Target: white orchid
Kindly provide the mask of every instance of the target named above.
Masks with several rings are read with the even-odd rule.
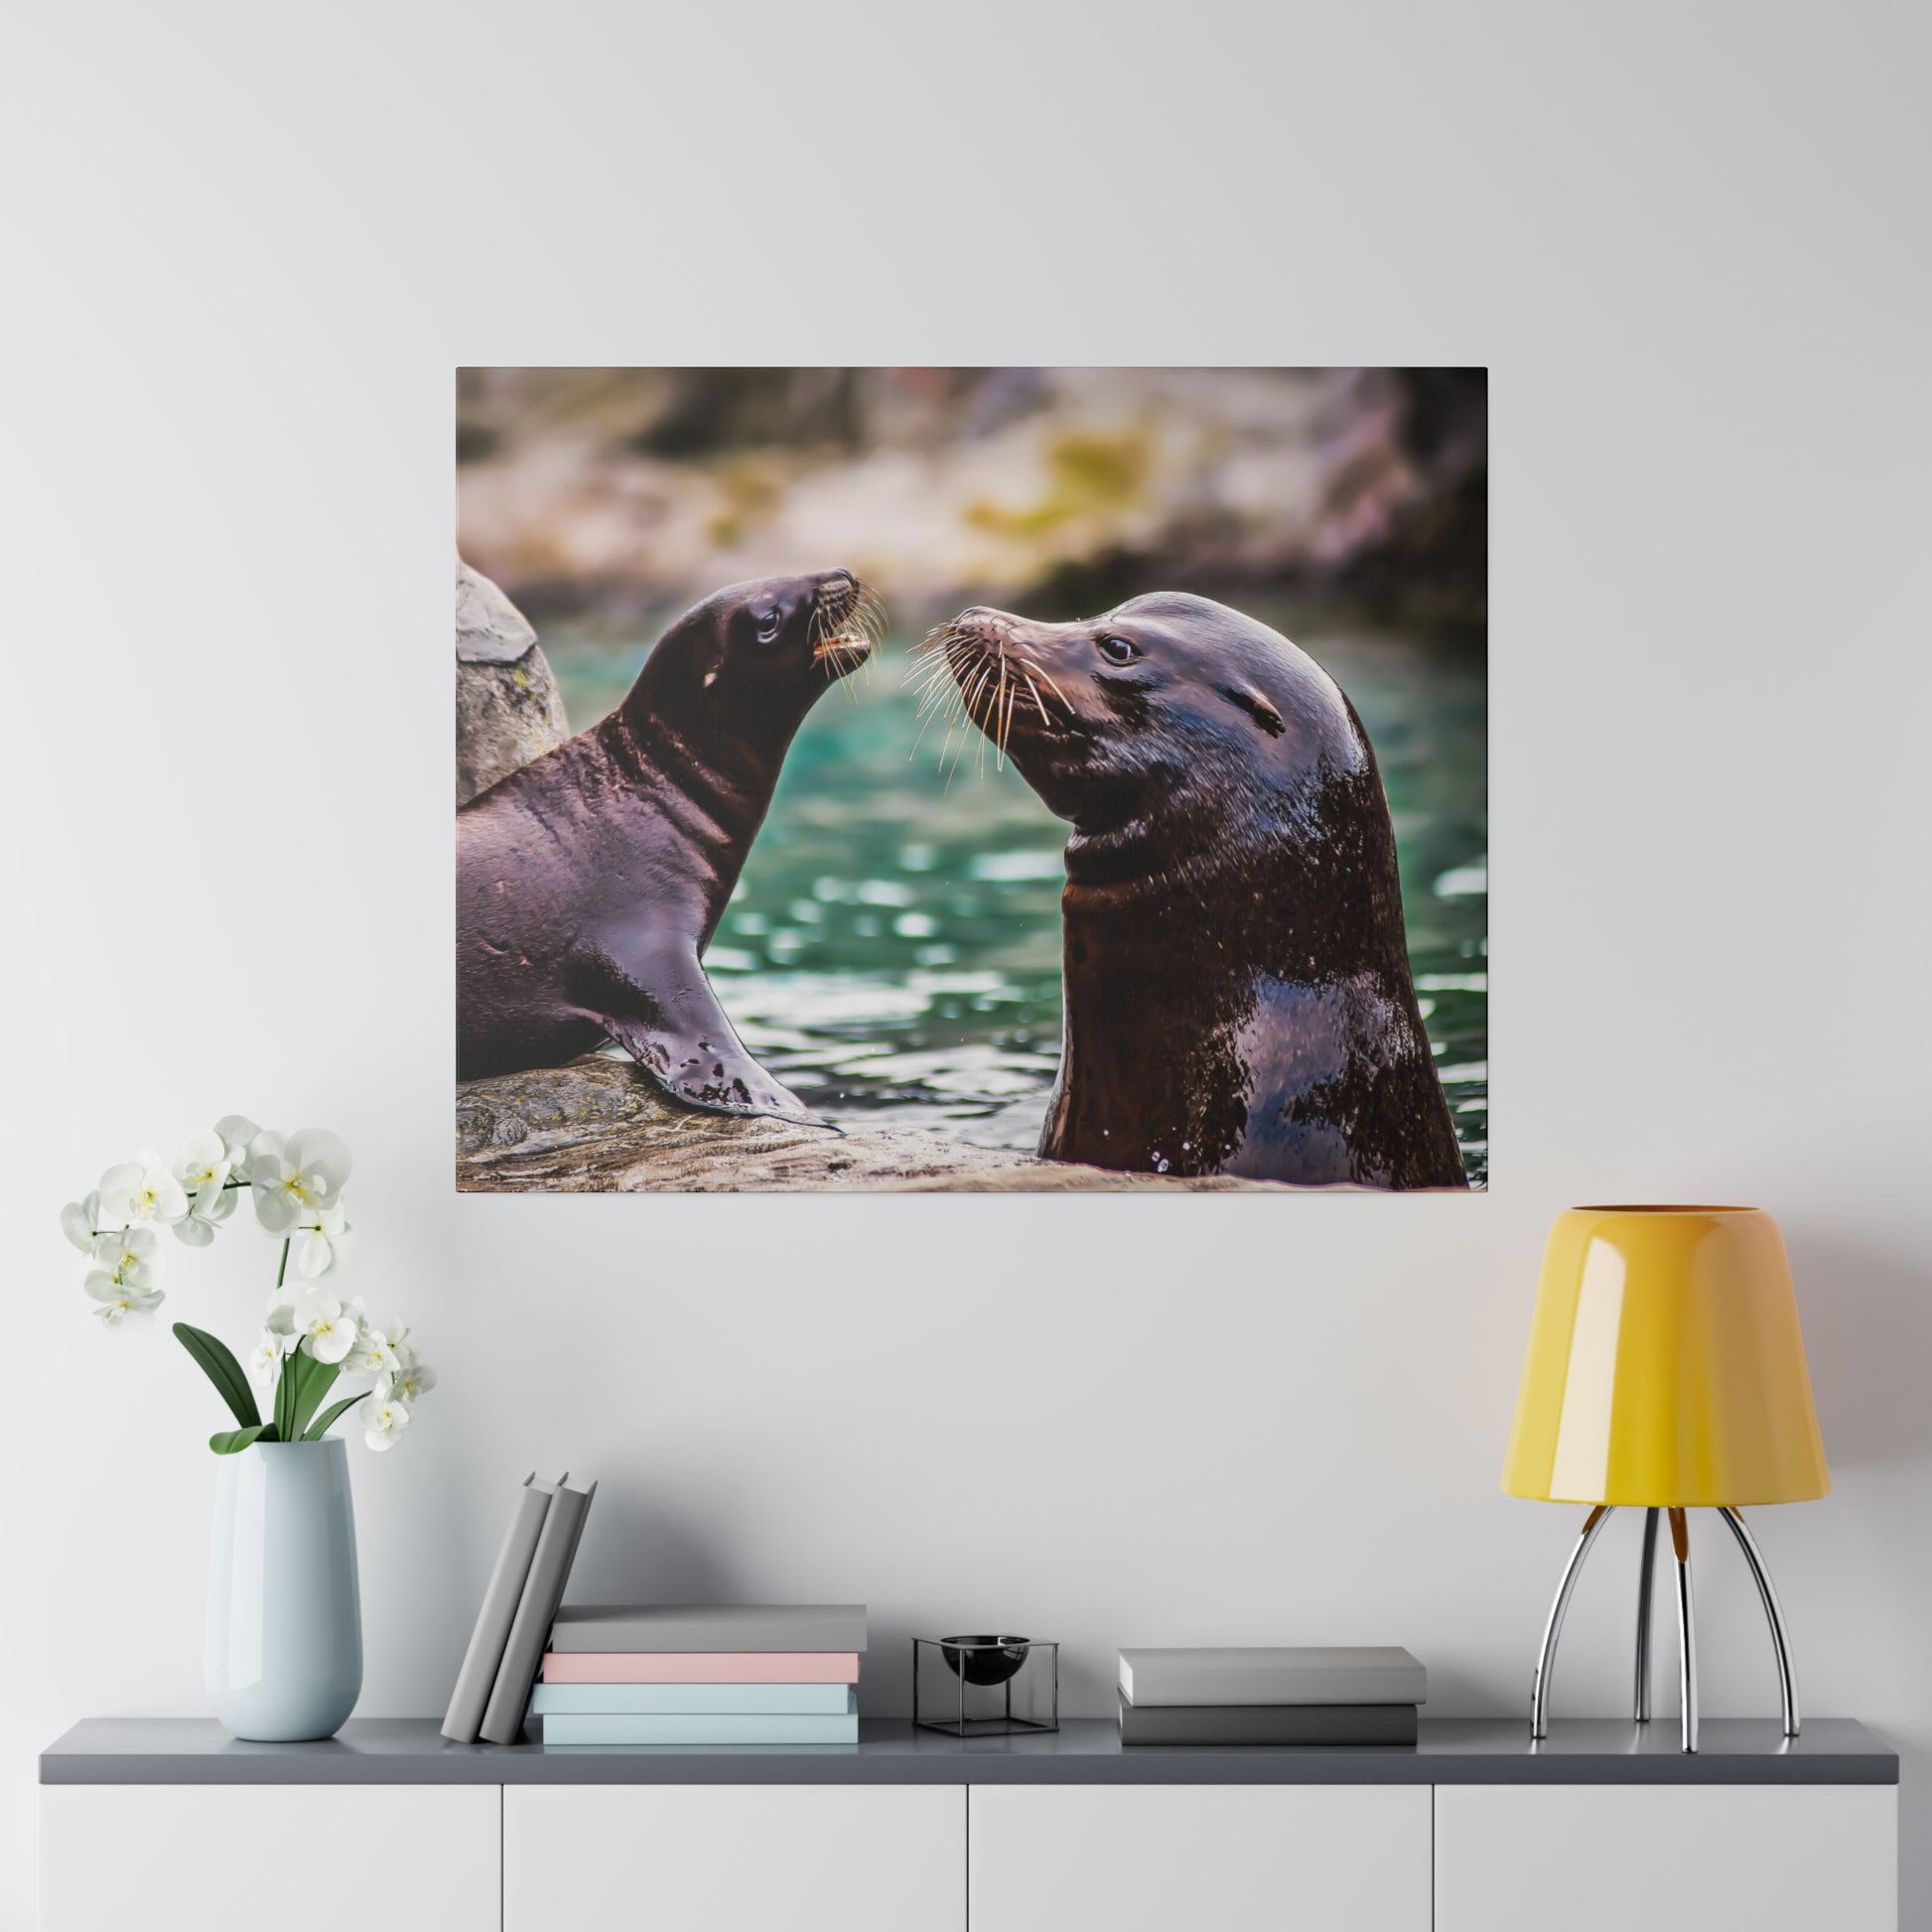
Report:
[[[345,1307],[358,1322],[358,1340],[343,1365],[345,1373],[374,1373],[379,1381],[399,1365],[397,1356],[386,1336],[367,1316],[361,1297],[350,1299]]]
[[[98,1272],[105,1272],[113,1284],[143,1290],[152,1287],[159,1270],[158,1238],[150,1228],[132,1227],[127,1229],[104,1231],[95,1237],[91,1250]]]
[[[293,1231],[295,1267],[304,1278],[313,1279],[346,1268],[354,1256],[353,1236],[344,1210],[339,1205],[328,1209],[306,1210]]]
[[[174,1231],[178,1239],[191,1247],[205,1247],[210,1244],[218,1226],[233,1214],[238,1190],[224,1186],[218,1189],[205,1190],[196,1196],[186,1217],[175,1224]]]
[[[412,1338],[412,1330],[403,1322],[398,1320],[391,1323],[386,1333],[386,1340],[398,1363],[404,1365],[411,1365],[417,1360],[418,1352]]]
[[[187,1192],[156,1151],[142,1150],[129,1162],[110,1168],[102,1176],[99,1191],[101,1224],[109,1228],[125,1227],[136,1222],[151,1220],[173,1225],[189,1212]]]
[[[373,1379],[361,1402],[367,1443],[378,1451],[391,1447],[411,1421],[414,1403],[438,1384],[435,1372],[420,1361],[413,1333],[400,1319],[382,1328],[369,1317],[359,1297],[344,1302],[318,1284],[348,1264],[355,1244],[341,1197],[352,1163],[338,1137],[312,1128],[286,1138],[233,1114],[188,1139],[171,1165],[150,1149],[109,1170],[96,1191],[62,1208],[62,1232],[89,1261],[82,1285],[106,1326],[141,1325],[165,1300],[158,1285],[161,1226],[172,1226],[185,1245],[207,1247],[247,1187],[260,1225],[283,1242],[281,1265],[260,1335],[245,1364],[255,1382],[276,1392],[275,1416],[259,1434],[272,1444],[294,1421],[306,1430],[323,1393],[305,1361],[336,1371],[321,1383],[362,1374]],[[242,1366],[215,1336],[177,1323],[175,1332],[224,1395],[234,1393]],[[225,1454],[242,1431],[222,1430],[210,1444]]]
[[[258,1221],[270,1234],[288,1238],[304,1215],[334,1209],[351,1167],[348,1151],[339,1138],[323,1130],[304,1129],[284,1141],[271,1131],[259,1134],[250,1146],[250,1180]]]
[[[372,1450],[382,1451],[392,1447],[411,1420],[411,1413],[405,1404],[392,1398],[384,1400],[379,1394],[363,1411],[365,1442]]]
[[[163,1292],[153,1289],[144,1289],[121,1283],[104,1271],[96,1270],[89,1273],[83,1285],[88,1295],[102,1305],[94,1311],[107,1327],[117,1328],[131,1321],[139,1325],[164,1300]]]
[[[386,1395],[412,1405],[437,1385],[438,1377],[432,1368],[418,1361],[388,1372],[377,1390],[378,1399]]]
[[[255,1123],[243,1116],[229,1115],[218,1121],[213,1130],[222,1140],[231,1177],[243,1180],[249,1179],[249,1158],[251,1145],[261,1132]]]
[[[294,1291],[279,1291],[271,1302],[266,1325],[268,1333],[300,1347],[302,1351],[325,1363],[342,1364],[355,1347],[360,1326],[354,1312],[344,1308],[339,1299],[320,1289],[305,1288]]]
[[[191,1136],[174,1165],[173,1173],[192,1200],[208,1190],[220,1191],[224,1186],[232,1167],[223,1137],[216,1131],[205,1131]]]
[[[63,1208],[61,1217],[63,1231],[67,1239],[82,1253],[91,1256],[96,1235],[100,1227],[100,1194],[96,1191],[88,1193],[81,1202],[70,1202]]]

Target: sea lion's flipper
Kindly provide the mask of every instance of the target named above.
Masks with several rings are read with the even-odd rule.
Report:
[[[679,959],[655,958],[646,974],[633,976],[621,1005],[631,1010],[597,1015],[606,1032],[670,1095],[686,1106],[735,1115],[768,1116],[818,1127],[831,1127],[755,1059],[739,1038],[694,955]]]

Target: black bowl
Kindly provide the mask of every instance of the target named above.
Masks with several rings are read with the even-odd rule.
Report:
[[[969,1685],[987,1687],[1003,1685],[1017,1675],[1027,1658],[1030,1639],[1009,1635],[957,1635],[940,1640],[942,1654],[949,1668]]]

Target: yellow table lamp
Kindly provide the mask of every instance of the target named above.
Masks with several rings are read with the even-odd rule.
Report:
[[[1510,1495],[1590,1505],[1552,1605],[1532,1683],[1532,1737],[1547,1736],[1550,1672],[1569,1599],[1589,1547],[1614,1507],[1645,1509],[1636,1636],[1635,1720],[1650,1718],[1650,1611],[1659,1512],[1667,1510],[1676,1560],[1683,1751],[1698,1749],[1697,1662],[1687,1508],[1715,1506],[1734,1537],[1753,1576],[1770,1626],[1787,1736],[1799,1733],[1800,1718],[1786,1628],[1768,1571],[1740,1512],[1744,1506],[1822,1498],[1830,1488],[1787,1258],[1775,1220],[1758,1208],[1711,1206],[1613,1206],[1574,1208],[1558,1217],[1547,1247],[1502,1486]]]

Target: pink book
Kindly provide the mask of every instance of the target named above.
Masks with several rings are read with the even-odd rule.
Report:
[[[747,1652],[548,1652],[543,1656],[541,1675],[545,1683],[606,1684],[858,1684],[861,1660],[857,1652],[751,1653]]]

